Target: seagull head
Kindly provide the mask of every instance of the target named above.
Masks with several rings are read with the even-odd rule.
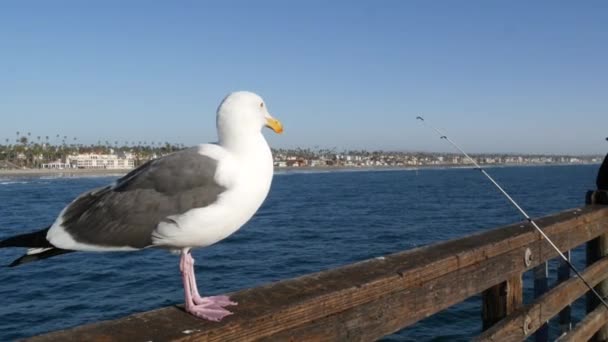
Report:
[[[273,118],[269,112],[266,104],[260,96],[254,93],[246,91],[240,91],[231,93],[224,98],[217,110],[217,120],[218,132],[221,134],[236,134],[240,135],[247,134],[259,133],[263,127],[267,127],[278,133],[283,133],[283,126],[277,119]]]

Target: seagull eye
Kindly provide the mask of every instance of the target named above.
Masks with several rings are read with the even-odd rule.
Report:
[[[260,108],[263,108],[264,107],[264,103],[262,101],[260,104]]]

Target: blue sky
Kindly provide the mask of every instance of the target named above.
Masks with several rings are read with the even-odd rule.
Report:
[[[3,1],[0,5],[0,139],[15,138],[15,131],[32,132],[32,136],[63,134],[89,144],[98,140],[173,141],[189,145],[215,140],[215,108],[230,90],[252,90],[264,97],[271,112],[285,124],[285,134],[278,136],[267,130],[266,135],[273,147],[326,147],[421,151],[452,151],[450,147],[414,119],[420,113],[471,152],[582,153],[604,153],[608,151],[608,53],[608,2],[522,1],[363,1],[221,1],[57,1]]]

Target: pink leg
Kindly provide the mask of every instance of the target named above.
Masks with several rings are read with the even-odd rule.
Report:
[[[199,293],[195,275],[194,270],[194,265],[195,261],[190,253],[187,253],[186,257],[186,263],[189,267],[192,275],[190,278],[190,286],[193,300],[195,304],[204,304],[209,303],[210,300],[219,305],[223,307],[231,305],[237,305],[237,302],[231,301],[229,297],[224,295],[205,297],[201,297]]]
[[[198,317],[214,321],[218,321],[233,313],[223,308],[226,306],[231,305],[237,305],[237,303],[230,301],[228,296],[201,297],[198,292],[193,266],[194,260],[187,249],[182,251],[180,262],[180,269],[182,273],[182,277],[185,294],[185,305],[186,311]]]

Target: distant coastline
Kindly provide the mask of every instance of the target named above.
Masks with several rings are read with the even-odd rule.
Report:
[[[448,164],[440,164],[436,165],[400,166],[337,166],[293,167],[275,167],[275,173],[293,173],[324,172],[357,171],[409,171],[441,169],[472,169],[476,167],[471,164],[460,165]],[[491,164],[481,165],[484,169],[508,167],[532,167],[555,166],[571,166],[594,165],[599,165],[602,163],[552,163],[548,164],[530,163],[524,163],[520,164]]]
[[[345,171],[382,171],[444,169],[449,168],[473,168],[473,165],[458,165],[448,164],[440,165],[398,166],[363,166],[359,167],[353,166],[316,166],[312,167],[308,166],[298,167],[275,167],[275,172],[279,174],[288,173],[293,173]],[[0,169],[0,177],[40,177],[47,176],[62,177],[95,176],[122,176],[133,169]],[[530,163],[528,164],[504,164],[482,165],[485,168],[510,167],[558,166],[597,165],[600,163],[558,163],[544,164]]]
[[[100,176],[104,175],[109,176],[113,175],[120,176],[128,173],[132,169],[61,169],[0,169],[0,177],[25,177],[32,176],[30,177],[45,176],[75,176],[79,175],[92,176]]]

